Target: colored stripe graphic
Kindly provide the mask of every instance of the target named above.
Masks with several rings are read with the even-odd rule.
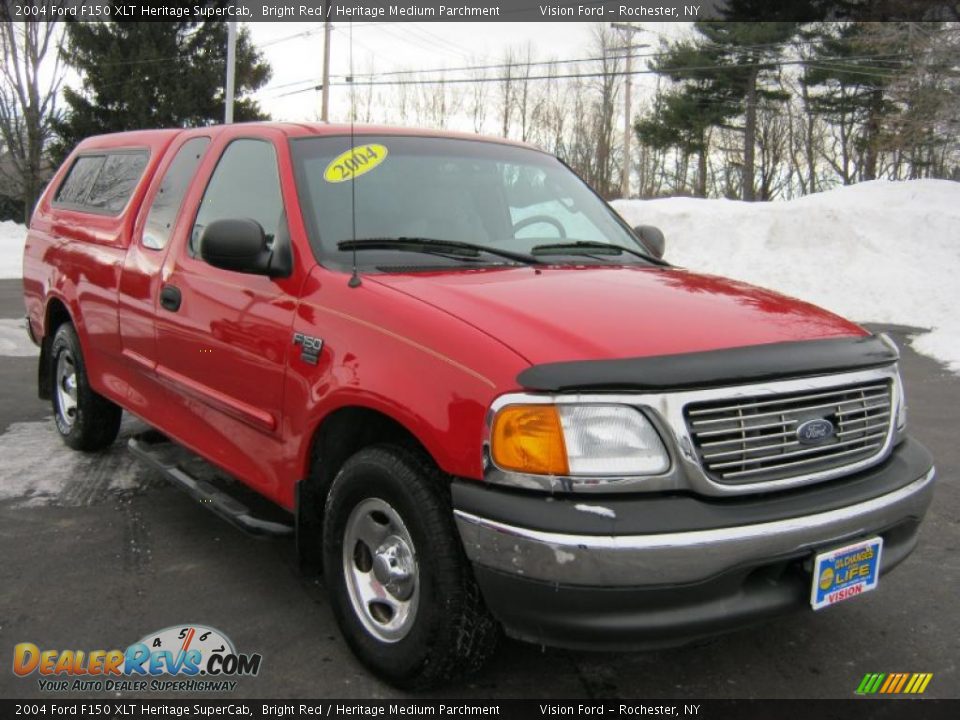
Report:
[[[895,686],[891,689],[890,693],[899,693],[909,677],[909,673],[902,673]]]
[[[886,676],[884,673],[867,673],[864,677],[856,691],[857,694],[871,694],[876,693],[879,688],[881,683]]]
[[[895,684],[899,678],[899,673],[891,673],[887,678],[880,689],[879,693],[884,694],[888,693]]]
[[[866,673],[854,693],[861,695],[879,694],[922,694],[933,677],[932,673]]]

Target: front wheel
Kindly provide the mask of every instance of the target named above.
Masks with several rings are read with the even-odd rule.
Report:
[[[95,392],[90,386],[78,337],[72,324],[64,323],[57,329],[51,348],[51,364],[53,375],[52,403],[56,425],[61,437],[68,446],[76,450],[93,451],[109,447],[117,437],[122,417],[121,408]]]
[[[324,512],[324,572],[336,618],[350,648],[365,665],[388,682],[405,689],[425,689],[450,680],[460,674],[478,669],[495,648],[500,629],[486,611],[454,527],[447,487],[439,471],[419,455],[400,448],[381,446],[362,450],[347,461],[332,484]]]

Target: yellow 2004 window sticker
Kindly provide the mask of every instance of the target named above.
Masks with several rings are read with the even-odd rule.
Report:
[[[380,144],[365,144],[348,150],[334,158],[325,169],[324,178],[327,182],[336,183],[347,181],[371,171],[384,161],[388,153],[388,148]]]

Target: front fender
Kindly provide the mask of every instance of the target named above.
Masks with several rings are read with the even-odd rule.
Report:
[[[307,281],[292,329],[324,340],[315,366],[294,352],[288,372],[285,410],[290,438],[295,440],[297,477],[304,477],[309,470],[311,441],[315,432],[327,416],[341,408],[354,406],[373,410],[393,419],[417,439],[443,471],[460,477],[482,478],[482,445],[486,412],[495,396],[516,388],[516,374],[529,363],[497,340],[440,309],[376,283],[372,278],[365,279],[359,288],[347,288],[346,276],[318,268]]]

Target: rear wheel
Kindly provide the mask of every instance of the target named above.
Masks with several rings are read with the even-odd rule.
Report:
[[[391,684],[407,689],[424,689],[451,680],[458,675],[478,669],[495,649],[500,629],[486,611],[454,527],[446,482],[440,472],[421,456],[401,448],[381,446],[364,449],[347,461],[331,486],[324,514],[324,571],[335,615],[348,644],[361,662]]]
[[[73,449],[88,451],[100,450],[112,444],[117,437],[122,416],[121,408],[93,391],[90,387],[78,337],[72,324],[64,323],[57,330],[51,348],[51,364],[53,375],[52,404],[57,428],[65,443]]]

